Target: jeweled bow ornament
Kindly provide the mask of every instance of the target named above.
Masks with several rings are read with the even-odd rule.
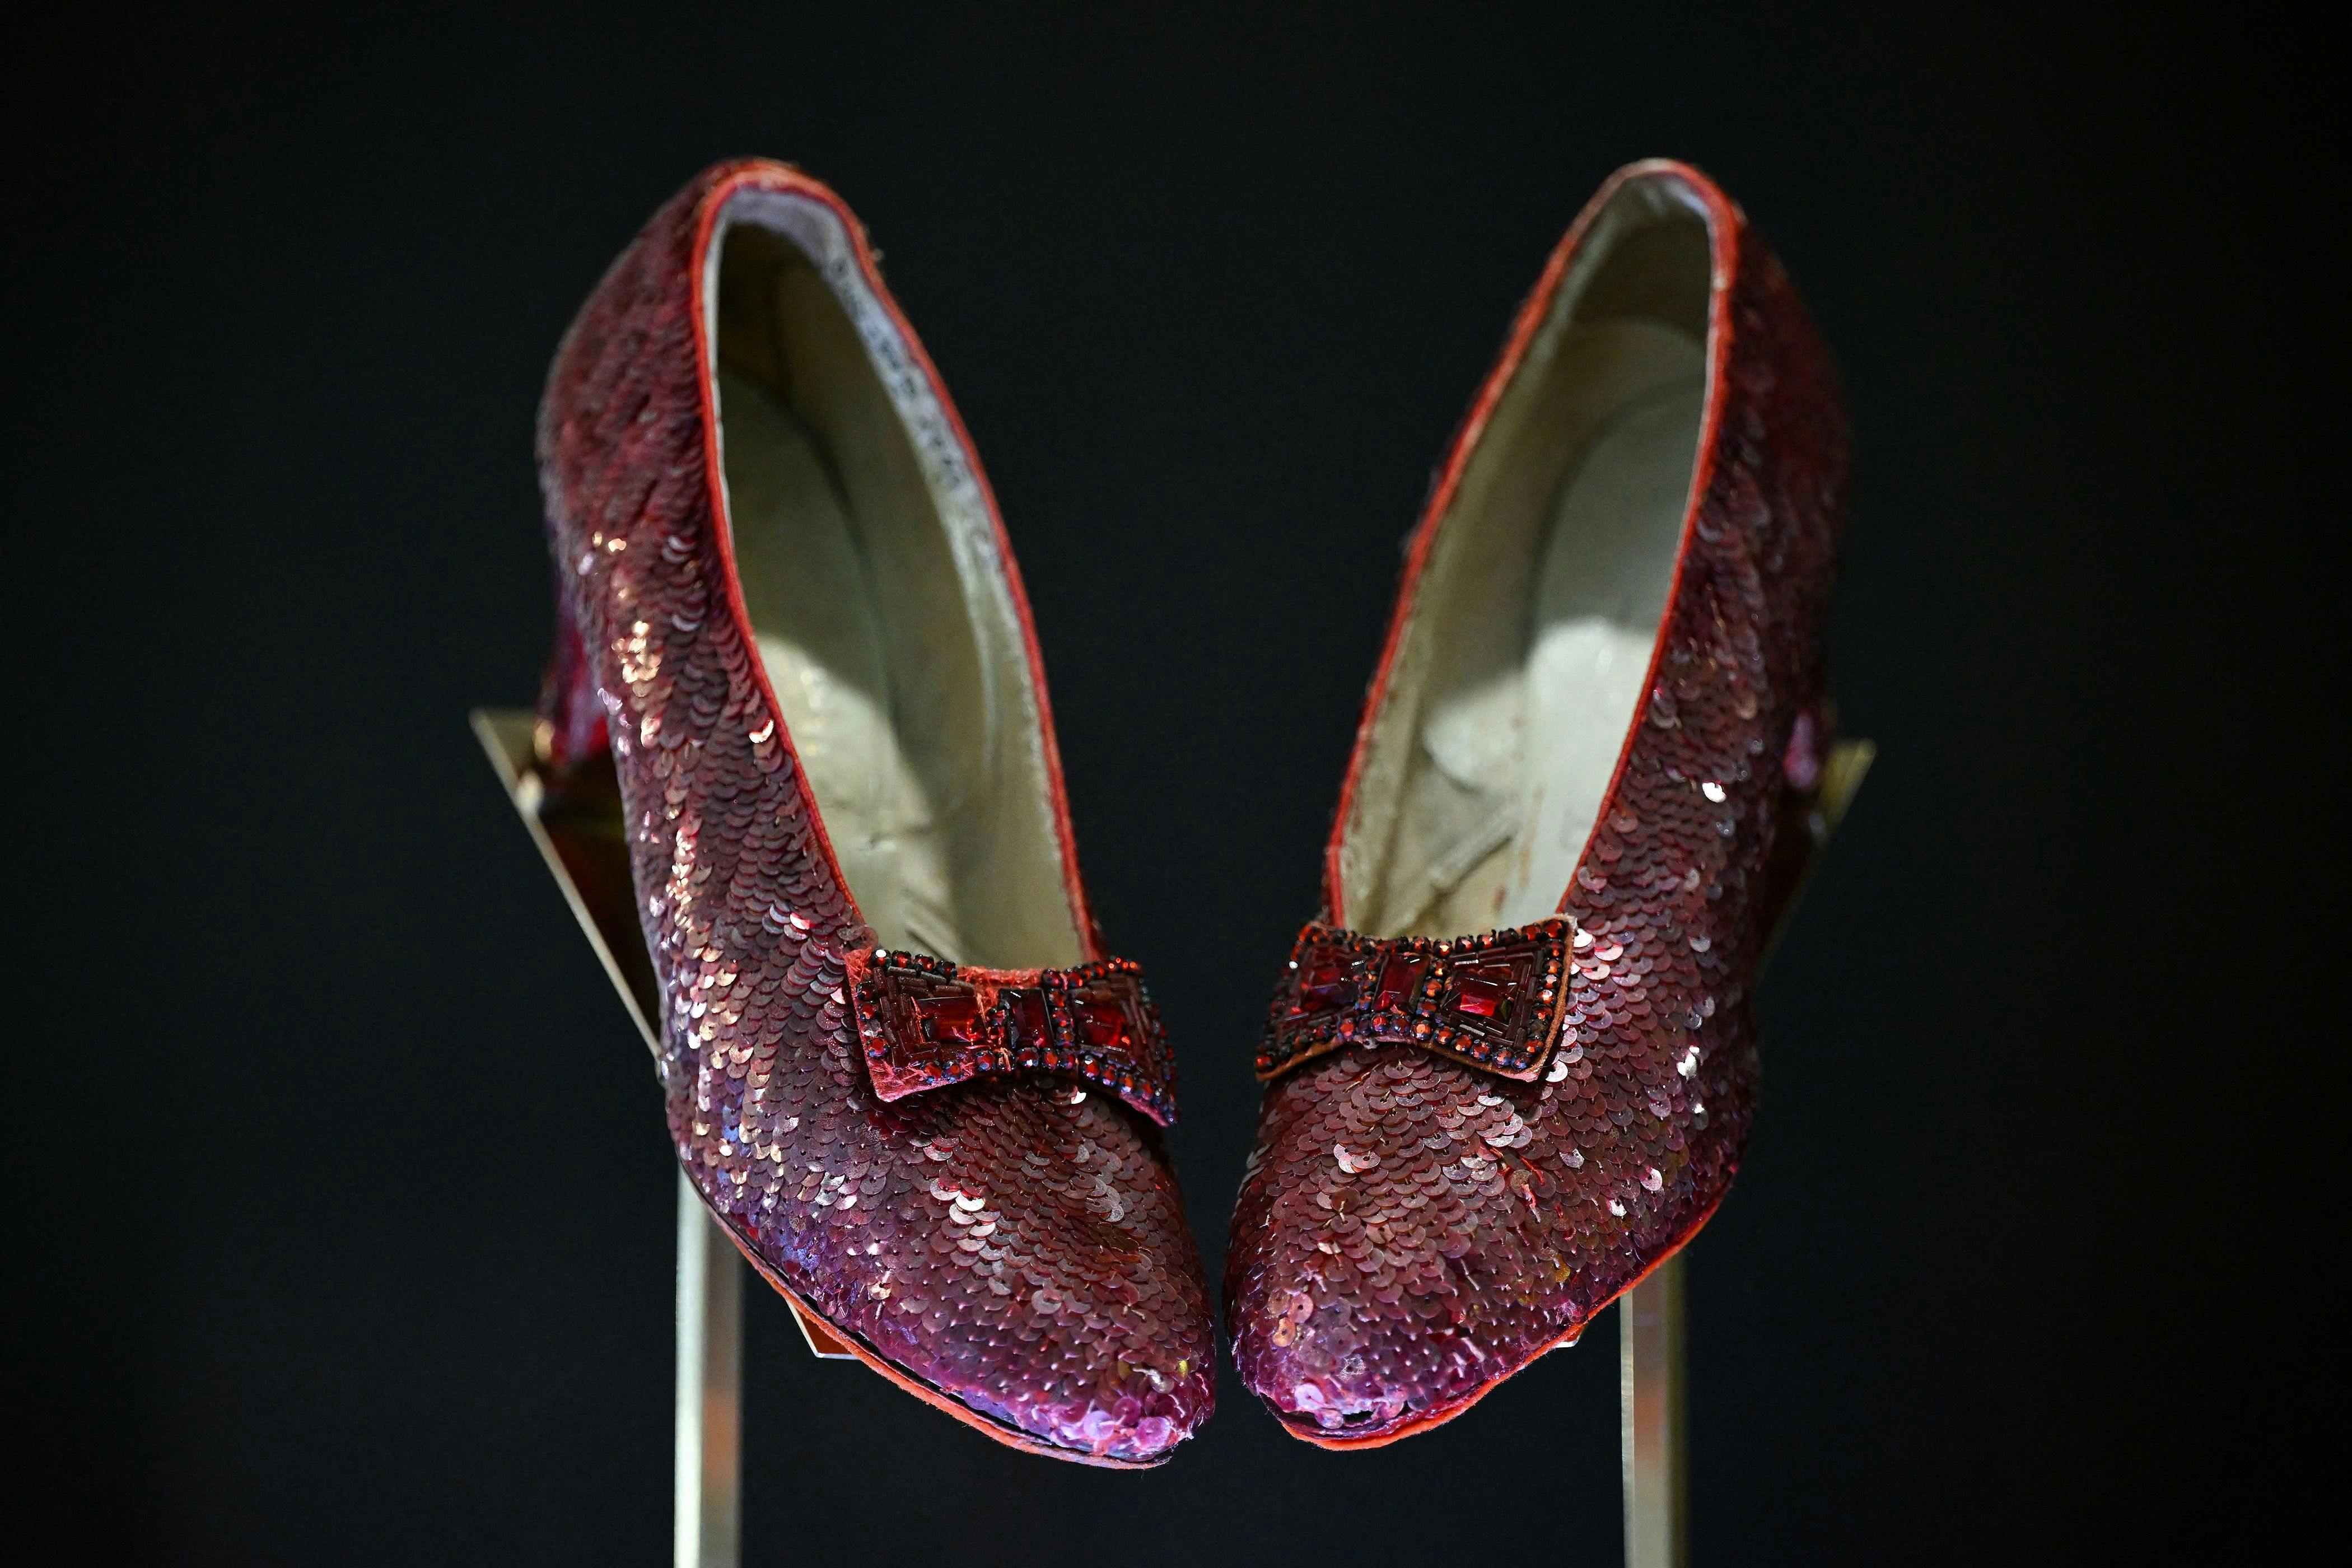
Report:
[[[1172,1056],[1137,963],[1111,957],[1075,968],[1005,971],[965,967],[929,955],[869,947],[852,953],[848,965],[854,1008],[874,1091],[885,1102],[987,1074],[1040,1070],[1073,1073],[1104,1088],[1164,1127],[1176,1120]]]
[[[1260,1080],[1274,1079],[1316,1055],[1352,1044],[1408,1043],[1462,1059],[1503,1077],[1525,1080],[1538,1076],[1559,1037],[1569,984],[1568,953],[1576,938],[1573,920],[1560,915],[1511,930],[1454,939],[1374,938],[1314,922],[1302,929],[1283,982],[1277,988],[1255,1069]]]

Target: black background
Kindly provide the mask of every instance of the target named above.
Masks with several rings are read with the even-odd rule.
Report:
[[[703,163],[751,151],[800,162],[857,207],[986,457],[1034,603],[1092,893],[1117,949],[1145,961],[1180,1047],[1186,1113],[1173,1142],[1213,1272],[1257,1098],[1246,1063],[1274,968],[1301,918],[1406,530],[1451,428],[1558,232],[1616,163],[1671,153],[1718,175],[1784,255],[1842,360],[1860,437],[1856,509],[1832,644],[1846,721],[1882,757],[1764,989],[1768,1100],[1746,1173],[1693,1253],[1696,1542],[1703,1563],[2064,1561],[2235,1556],[2280,1517],[2320,1510],[2340,1453],[2341,1339],[2307,1316],[2297,1259],[2340,1251],[2341,912],[2334,905],[2344,617],[2319,546],[2340,527],[2341,420],[2316,372],[2344,310],[2321,38],[2256,7],[2242,23],[2054,5],[2007,20],[1971,7],[1425,10],[1141,8],[1099,16],[775,5],[530,23],[71,14],[15,48],[5,287],[9,770],[7,1408],[25,1561],[657,1563],[668,1550],[671,1177],[648,1064],[465,728],[470,705],[527,702],[551,625],[529,442],[543,363],[579,299],[652,208]],[[747,1563],[1609,1563],[1617,1552],[1613,1325],[1438,1432],[1371,1455],[1328,1455],[1289,1440],[1228,1374],[1220,1415],[1162,1470],[1107,1475],[1002,1450],[851,1367],[813,1363],[765,1292],[750,1304]]]

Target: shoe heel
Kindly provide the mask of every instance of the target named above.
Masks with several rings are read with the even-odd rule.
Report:
[[[534,750],[541,769],[558,775],[576,774],[585,764],[605,761],[610,750],[605,711],[596,688],[594,673],[573,617],[558,595],[558,628],[541,684],[533,734]]]

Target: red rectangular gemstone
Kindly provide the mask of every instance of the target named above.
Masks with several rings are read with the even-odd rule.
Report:
[[[1129,1045],[1129,1024],[1125,1008],[1114,1000],[1086,999],[1076,1002],[1072,1010],[1086,1046],[1097,1051]]]
[[[977,999],[967,994],[919,999],[914,1005],[925,1037],[933,1041],[966,1046],[980,1044],[983,1031],[983,1016]]]
[[[1315,950],[1301,965],[1297,996],[1290,1012],[1294,1017],[1343,1008],[1356,1002],[1360,991],[1345,956],[1326,948]]]
[[[1475,973],[1465,973],[1459,977],[1454,1007],[1458,1012],[1482,1017],[1494,1017],[1503,1010],[1507,1000],[1504,986],[1495,978]]]
[[[1390,957],[1382,970],[1374,1006],[1382,1010],[1402,1010],[1409,1008],[1425,968],[1425,962],[1400,955]]]
[[[1043,992],[1028,988],[1007,988],[1000,993],[1000,999],[1005,1009],[1009,1047],[1016,1050],[1028,1047],[1044,1048],[1050,1045],[1047,1012]]]

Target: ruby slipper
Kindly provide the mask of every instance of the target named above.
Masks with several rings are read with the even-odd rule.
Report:
[[[1545,1351],[1577,1338],[1593,1316],[1690,1238],[1723,1199],[1747,1141],[1758,1075],[1753,981],[1811,847],[1806,830],[1832,731],[1822,640],[1848,475],[1846,424],[1830,363],[1785,273],[1727,197],[1690,167],[1649,162],[1612,176],[1555,251],[1456,440],[1413,543],[1327,850],[1323,911],[1298,937],[1256,1060],[1268,1089],[1232,1229],[1225,1294],[1242,1376],[1296,1435],[1328,1447],[1375,1447],[1446,1421]]]
[[[558,352],[541,412],[539,457],[562,603],[537,735],[542,767],[574,803],[606,803],[625,835],[660,1010],[656,1057],[676,1152],[714,1216],[766,1279],[884,1376],[975,1427],[1025,1450],[1113,1467],[1157,1464],[1213,1409],[1207,1288],[1158,1128],[1175,1114],[1170,1054],[1136,967],[1101,952],[1077,870],[1044,683],[1024,597],[979,462],[932,367],[881,283],[861,228],[834,193],[786,166],[751,160],[711,168],[664,205],[597,286]]]

